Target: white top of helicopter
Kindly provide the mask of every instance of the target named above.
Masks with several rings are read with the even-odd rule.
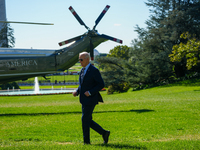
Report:
[[[0,48],[0,57],[28,57],[43,56],[48,56],[54,54],[56,50],[39,49],[23,49],[17,48],[19,49],[7,48]]]

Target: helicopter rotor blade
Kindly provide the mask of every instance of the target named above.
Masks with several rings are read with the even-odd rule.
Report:
[[[123,41],[119,39],[113,37],[103,34],[101,35],[99,35],[99,36],[109,40],[111,40],[121,44],[123,43]]]
[[[87,30],[89,30],[89,26],[88,28],[86,25],[75,11],[71,5],[69,8],[69,9],[71,12],[81,25],[84,25]]]
[[[28,22],[24,22],[10,21],[0,21],[0,23],[15,23],[24,24],[28,24],[41,25],[55,25],[52,23],[42,23]]]
[[[82,35],[75,37],[61,42],[57,44],[59,44],[60,46],[64,46],[63,45],[71,43],[71,42],[79,40],[82,36]]]
[[[94,25],[93,29],[94,31],[96,27],[100,21],[103,17],[110,7],[111,6],[107,5],[99,16],[96,20],[95,23],[95,27]]]

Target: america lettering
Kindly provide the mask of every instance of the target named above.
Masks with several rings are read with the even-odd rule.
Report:
[[[23,61],[11,61],[5,62],[4,66],[5,65],[7,67],[16,67],[31,66],[37,66],[38,64],[36,60],[23,60],[25,61],[21,60]]]

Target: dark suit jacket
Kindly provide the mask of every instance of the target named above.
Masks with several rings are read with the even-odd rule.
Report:
[[[98,69],[92,65],[90,63],[90,65],[83,79],[82,83],[79,75],[79,86],[77,90],[77,94],[79,95],[80,93],[80,103],[83,105],[94,105],[99,103],[97,102],[103,102],[103,100],[99,92],[105,85],[100,73]],[[87,91],[89,91],[91,95],[91,96],[88,97],[83,94]]]

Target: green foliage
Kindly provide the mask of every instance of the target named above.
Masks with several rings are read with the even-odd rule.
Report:
[[[180,38],[180,34],[187,31],[192,34],[200,35],[200,19],[198,14],[200,13],[200,2],[196,0],[189,0],[191,1],[181,0],[178,1],[174,0],[170,0],[166,1],[162,0],[154,1],[156,0],[148,0],[147,4],[150,8],[151,15],[149,20],[146,21],[147,26],[146,30],[137,26],[135,31],[139,34],[139,39],[132,40],[131,59],[132,63],[135,63],[138,68],[139,72],[139,76],[143,84],[160,82],[167,79],[175,74],[176,74],[176,77],[183,77],[188,72],[185,68],[186,61],[174,62],[170,62],[169,54],[171,54],[173,45],[178,44],[183,40]]]
[[[96,60],[99,62],[100,69],[101,67],[103,70],[103,76],[105,83],[108,88],[108,94],[112,94],[115,92],[119,92],[119,93],[123,92],[127,92],[131,85],[134,84],[135,84],[137,75],[136,74],[134,71],[136,71],[134,65],[131,65],[128,60],[129,60],[130,56],[129,58],[130,48],[127,46],[116,46],[115,48],[110,50],[108,55],[106,56],[108,57],[100,57]]]
[[[173,49],[172,54],[169,55],[171,61],[174,62],[178,61],[178,62],[182,61],[182,59],[186,58],[187,61],[186,66],[189,71],[193,66],[197,66],[198,61],[199,63],[200,51],[200,41],[198,40],[197,39],[195,35],[190,35],[189,32],[184,32],[186,33],[181,34],[180,38],[187,40],[187,42],[185,43],[180,42],[182,43],[173,46]]]
[[[108,86],[107,93],[108,94],[113,94],[115,92],[122,93],[123,92],[127,92],[129,90],[130,86],[127,82],[123,82],[125,83],[115,84]]]
[[[137,84],[138,80],[136,72],[135,66],[131,64],[126,60],[121,59],[114,57],[104,57],[99,59],[98,58],[98,62],[102,65],[102,63],[105,67],[102,73],[103,78],[106,85],[107,88],[108,86],[108,94],[113,94],[111,93],[117,92],[121,93],[122,92],[126,92],[132,85]]]
[[[11,28],[10,24],[6,23],[5,24],[4,22],[3,27],[0,31],[0,46],[3,47],[7,47],[9,48],[14,47],[15,42],[14,33],[14,29]]]
[[[15,82],[10,82],[12,83],[1,84],[0,86],[1,90],[7,90],[9,87],[9,89],[13,89],[14,86],[14,89],[20,89],[17,83]]]
[[[130,58],[129,54],[130,48],[127,46],[126,45],[122,46],[118,45],[120,46],[117,46],[110,50],[108,55],[106,56],[109,57],[113,57],[120,58],[126,60],[128,60]]]
[[[131,61],[136,67],[138,72],[137,72],[140,79],[140,83],[145,84],[150,84],[159,82],[163,80],[165,80],[169,77],[173,75],[172,70],[172,66],[170,65],[170,61],[168,57],[169,53],[169,51],[165,50],[166,51],[158,50],[159,51],[155,50],[158,48],[159,50],[159,47],[153,45],[152,40],[145,40],[145,42],[143,43],[136,40],[135,41],[132,51],[131,49],[132,56]]]
[[[102,57],[105,57],[109,54],[105,53],[100,53],[99,55],[95,56],[94,60],[95,64],[96,64],[100,65],[99,64],[97,60]]]

